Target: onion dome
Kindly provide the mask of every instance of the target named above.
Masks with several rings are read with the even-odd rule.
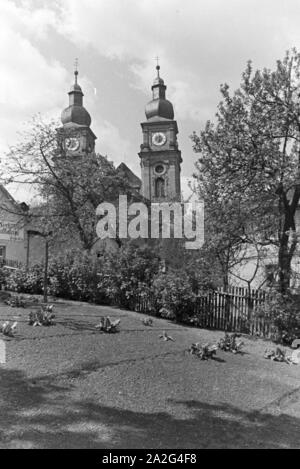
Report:
[[[160,67],[158,64],[156,67],[157,72],[157,76],[154,81],[152,86],[153,98],[146,106],[145,111],[146,117],[148,120],[152,118],[161,118],[173,120],[174,116],[174,112],[172,103],[166,99],[165,94],[166,89],[166,85],[164,84],[164,80],[161,78],[159,73]]]
[[[75,83],[71,87],[69,93],[69,106],[63,110],[61,116],[61,120],[64,125],[69,124],[75,124],[89,127],[91,124],[91,119],[90,115],[87,110],[83,106],[83,97],[84,95],[80,86],[77,82],[78,71],[77,70],[74,72],[75,78]]]

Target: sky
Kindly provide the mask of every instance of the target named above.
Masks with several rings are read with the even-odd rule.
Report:
[[[190,136],[193,131],[199,132],[208,120],[214,120],[220,98],[220,84],[227,83],[233,91],[238,87],[248,60],[252,60],[254,68],[274,68],[277,59],[283,58],[286,50],[296,46],[300,50],[300,0],[173,0],[0,0],[0,159],[21,138],[20,134],[35,113],[40,113],[46,118],[60,119],[61,112],[68,104],[68,92],[73,80],[74,60],[78,57],[79,81],[84,93],[84,104],[92,118],[91,128],[97,136],[96,151],[106,156],[117,165],[123,161],[140,177],[140,170],[138,153],[142,142],[141,122],[145,120],[144,107],[151,98],[151,86],[156,74],[156,56],[160,57],[161,75],[167,86],[167,97],[173,104],[179,131],[178,140],[182,155],[182,183],[184,190],[193,172],[197,156],[193,151]],[[12,193],[17,199],[29,201],[30,195],[19,188],[13,188]]]

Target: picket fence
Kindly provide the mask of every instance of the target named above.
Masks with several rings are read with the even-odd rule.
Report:
[[[195,302],[191,303],[191,310],[189,313],[189,317],[197,327],[250,334],[268,338],[274,333],[274,326],[271,320],[262,313],[261,306],[275,295],[261,290],[250,290],[240,287],[228,287],[226,290],[221,288],[214,291],[204,292],[196,297]],[[155,298],[148,296],[143,295],[136,297],[133,307],[135,310],[143,313],[151,313],[155,308]]]

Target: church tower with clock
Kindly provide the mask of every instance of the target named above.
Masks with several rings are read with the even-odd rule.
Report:
[[[177,123],[174,119],[174,112],[172,103],[166,99],[166,86],[163,80],[160,76],[160,66],[156,65],[157,74],[152,87],[153,98],[146,106],[145,112],[147,120],[141,124],[143,135],[143,141],[139,155],[140,159],[142,180],[142,195],[146,198],[153,202],[174,201],[180,201],[181,195],[180,179],[181,163],[181,153],[178,148],[177,137],[178,132]]]
[[[97,138],[90,128],[91,123],[91,119],[90,115],[83,105],[83,93],[78,81],[78,72],[76,68],[74,73],[75,79],[73,84],[69,92],[69,106],[62,111],[61,118],[63,127],[57,130],[59,143],[66,156],[73,157],[83,156],[88,153],[92,153],[95,148],[95,141]]]

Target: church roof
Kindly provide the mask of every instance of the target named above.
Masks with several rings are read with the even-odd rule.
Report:
[[[83,105],[83,93],[81,88],[77,81],[78,73],[76,69],[74,73],[75,77],[75,81],[71,88],[69,92],[69,106],[63,110],[61,116],[61,120],[64,125],[75,124],[89,127],[91,124],[91,117],[90,115]]]
[[[89,127],[91,123],[91,119],[90,115],[86,109],[82,106],[76,105],[70,105],[70,106],[63,110],[61,116],[61,120],[63,124],[69,124],[69,123],[81,125]]]
[[[142,183],[141,182],[140,178],[134,174],[130,168],[123,162],[117,167],[117,171],[120,175],[121,174],[127,179],[130,186],[134,188],[140,188]]]
[[[148,120],[155,118],[159,119],[163,118],[164,119],[173,120],[174,118],[174,113],[173,106],[171,102],[165,99],[159,99],[161,98],[150,101],[146,106],[145,112]]]
[[[159,119],[163,119],[174,120],[174,112],[172,103],[166,99],[166,84],[165,86],[164,81],[160,76],[160,67],[158,64],[156,68],[157,74],[152,86],[153,95],[153,99],[146,105],[145,112],[147,120],[153,119],[154,118]]]

